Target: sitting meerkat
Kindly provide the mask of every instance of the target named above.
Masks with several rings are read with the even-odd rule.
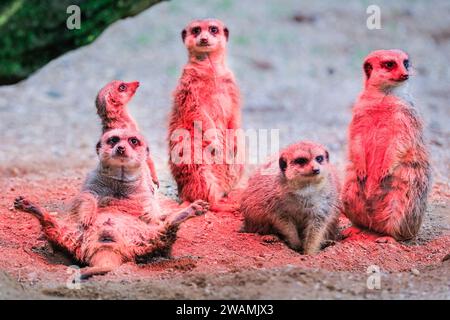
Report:
[[[123,201],[130,202],[139,201],[142,207],[141,214],[141,218],[148,221],[163,214],[160,208],[150,181],[150,176],[147,164],[148,154],[149,153],[147,144],[143,136],[136,131],[128,129],[113,129],[105,133],[97,145],[97,153],[99,158],[99,162],[96,168],[89,173],[82,187],[82,192],[93,194],[99,203],[106,203],[110,201],[118,202]],[[82,221],[89,225],[96,216],[82,217]]]
[[[353,116],[349,129],[349,161],[342,196],[344,212],[356,227],[350,228],[344,233],[348,235],[359,232],[361,227],[398,240],[411,239],[417,235],[426,209],[427,199],[431,181],[431,173],[428,154],[423,135],[423,125],[412,104],[397,95],[396,90],[408,80],[410,62],[407,54],[399,50],[378,50],[369,54],[364,60],[365,86],[353,108]]]
[[[290,248],[299,251],[303,249],[304,254],[314,254],[318,252],[326,240],[333,240],[336,236],[340,205],[339,198],[340,186],[334,167],[329,161],[329,152],[322,146],[314,142],[304,141],[293,144],[282,150],[278,162],[273,160],[259,168],[249,180],[248,186],[241,196],[240,211],[244,217],[244,224],[241,231],[264,234],[276,234],[281,236]]]
[[[236,84],[234,76],[226,64],[226,45],[229,35],[228,29],[221,21],[213,19],[193,20],[182,32],[182,39],[188,51],[189,60],[184,69],[174,94],[173,108],[170,115],[169,136],[170,169],[178,187],[179,197],[184,201],[193,201],[197,199],[202,199],[209,202],[212,210],[221,210],[227,206],[224,202],[222,206],[217,203],[226,196],[237,183],[243,174],[243,164],[237,163],[236,158],[240,149],[235,132],[240,128],[241,116],[239,90]],[[196,131],[201,127],[201,135],[205,133],[201,146],[210,153],[213,163],[208,163],[202,150],[200,150],[202,158],[198,163],[195,159],[196,155],[195,144]],[[190,140],[179,141],[185,137],[177,136],[181,129],[190,133]],[[180,143],[188,143],[188,153],[178,149]],[[234,141],[227,141],[226,136],[231,130]],[[232,156],[232,162],[226,160],[227,154]],[[188,156],[187,162],[183,159]]]
[[[81,262],[93,267],[82,272],[86,276],[105,273],[128,261],[158,253],[167,253],[175,240],[178,227],[180,223],[191,217],[208,211],[208,203],[198,200],[185,209],[171,214],[162,213],[150,188],[146,159],[148,155],[147,145],[144,139],[138,132],[127,129],[115,129],[106,132],[102,137],[97,150],[100,159],[98,167],[89,174],[82,189],[68,215],[61,219],[56,219],[42,209],[19,196],[15,202],[15,208],[33,214],[38,218],[49,241],[67,250]]]
[[[127,104],[133,97],[139,85],[139,81],[129,82],[125,82],[118,80],[113,80],[104,86],[98,93],[96,99],[96,105],[97,111],[102,123],[102,133],[114,129],[129,129],[139,131],[138,126],[136,122],[129,113]],[[159,182],[153,160],[149,154],[147,158],[147,162],[151,175],[153,183],[159,188]]]

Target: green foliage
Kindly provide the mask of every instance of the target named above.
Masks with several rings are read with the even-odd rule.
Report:
[[[163,0],[38,0],[1,0],[0,5],[0,84],[9,84],[18,82],[53,59],[70,50],[91,43],[111,24],[120,19],[135,15]],[[69,30],[66,26],[66,21],[69,16],[66,12],[69,5],[78,5],[81,10],[81,29]]]

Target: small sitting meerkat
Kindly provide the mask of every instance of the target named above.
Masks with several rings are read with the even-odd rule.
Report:
[[[240,211],[244,217],[244,223],[242,231],[255,233],[280,235],[293,250],[302,251],[306,254],[314,254],[318,252],[326,240],[333,240],[336,236],[340,205],[339,198],[340,186],[334,167],[329,161],[329,153],[322,145],[312,142],[304,141],[293,144],[282,150],[278,161],[273,160],[259,168],[249,180],[248,186],[241,196]]]
[[[173,107],[170,115],[169,132],[169,163],[171,172],[177,184],[180,200],[191,202],[198,199],[202,199],[209,202],[212,210],[219,210],[226,209],[227,204],[222,201],[237,183],[243,174],[243,164],[237,161],[240,148],[236,132],[241,127],[240,93],[233,74],[226,64],[226,45],[229,35],[228,28],[220,21],[215,19],[193,20],[182,32],[182,39],[188,52],[189,60],[185,66],[174,95]],[[195,147],[196,130],[200,131],[202,140],[200,154],[202,158],[199,162],[195,159],[197,151]],[[181,129],[190,133],[189,140],[179,140],[187,137],[177,136]],[[213,160],[209,162],[205,157],[203,150],[207,150]],[[187,149],[179,150],[180,143],[188,143]],[[227,132],[232,134],[233,141],[227,141]],[[227,162],[227,157],[232,159]],[[186,156],[190,157],[185,161]]]
[[[97,111],[102,123],[102,133],[114,129],[129,129],[139,131],[138,125],[129,113],[128,108],[128,103],[134,96],[139,86],[139,81],[127,82],[117,80],[113,80],[104,86],[98,93],[96,99],[96,105]],[[159,188],[159,182],[153,160],[149,153],[147,158],[147,162],[151,175],[153,183]]]
[[[209,204],[201,200],[195,202],[183,210],[173,213],[162,213],[148,183],[150,178],[146,161],[148,154],[146,142],[138,132],[128,129],[115,129],[105,132],[98,146],[99,164],[88,176],[80,194],[76,198],[70,212],[61,219],[57,219],[41,208],[22,197],[18,197],[15,202],[15,208],[32,214],[38,218],[49,241],[65,249],[81,262],[92,267],[82,271],[84,278],[96,274],[104,274],[125,262],[156,254],[167,254],[176,238],[176,232],[180,224],[187,219],[206,212]]]
[[[424,141],[422,121],[411,103],[401,98],[397,93],[397,89],[406,83],[409,77],[410,60],[407,54],[400,50],[378,50],[369,54],[364,61],[365,84],[364,89],[353,107],[353,117],[349,127],[349,148],[348,153],[349,161],[342,196],[344,213],[355,225],[344,232],[345,237],[362,231],[360,229],[367,229],[382,235],[377,242],[389,241],[389,237],[399,240],[411,239],[417,235],[426,209],[427,199],[431,181],[431,172],[428,152]]]

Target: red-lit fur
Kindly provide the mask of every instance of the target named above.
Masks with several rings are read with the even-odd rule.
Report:
[[[113,80],[103,87],[99,92],[96,99],[96,104],[97,112],[102,122],[102,133],[114,129],[130,129],[135,131],[139,131],[138,125],[129,113],[127,104],[131,100],[139,86],[139,82],[125,82],[117,80]],[[149,154],[147,160],[147,164],[149,168],[153,183],[159,186],[159,182],[153,160]]]
[[[341,207],[339,202],[340,184],[334,167],[329,160],[329,153],[322,145],[309,141],[302,141],[291,145],[280,151],[280,159],[273,159],[258,169],[249,179],[248,186],[241,195],[240,210],[244,218],[243,231],[264,234],[278,234],[284,239],[289,247],[295,250],[302,250],[306,254],[316,254],[328,240],[334,240],[337,233],[337,225]],[[303,164],[298,163],[299,159],[305,160]]]
[[[378,50],[367,56],[364,63],[365,74],[365,87],[353,109],[353,116],[349,129],[349,161],[342,196],[346,216],[356,225],[400,240],[410,239],[417,235],[426,209],[427,196],[430,186],[430,166],[427,152],[423,137],[423,125],[412,105],[394,94],[394,89],[407,80],[409,71],[403,62],[409,58],[405,53],[399,50]],[[387,61],[395,61],[395,67],[391,69]]]
[[[226,65],[226,43],[228,36],[228,31],[221,21],[211,19],[191,22],[182,33],[182,37],[189,54],[189,60],[183,71],[179,84],[174,93],[174,101],[169,123],[169,153],[173,150],[176,143],[170,139],[176,129],[187,129],[191,134],[191,144],[194,136],[194,121],[201,121],[203,130],[216,129],[217,144],[225,146],[225,129],[239,129],[241,117],[239,91],[232,73]],[[171,172],[177,184],[180,198],[185,201],[193,201],[197,199],[201,199],[209,201],[213,210],[218,201],[230,192],[242,175],[243,166],[239,164],[176,164],[170,161]],[[207,28],[212,26],[216,26],[218,31],[217,35],[212,35]],[[203,38],[207,40],[209,47],[202,47],[197,44]],[[202,32],[195,36],[192,32],[194,27],[200,27]],[[234,154],[238,153],[236,139],[235,139]],[[203,147],[208,146],[209,142],[203,142]],[[193,158],[194,152],[193,143],[191,155]]]
[[[14,204],[16,209],[32,214],[39,219],[46,238],[52,243],[67,251],[81,263],[89,266],[81,270],[81,278],[87,278],[91,276],[104,274],[115,269],[125,262],[142,261],[158,255],[166,256],[170,254],[171,247],[176,239],[176,234],[181,223],[191,218],[204,213],[208,210],[208,204],[200,200],[195,202],[188,207],[178,212],[171,213],[162,220],[149,222],[145,222],[138,218],[145,209],[140,202],[124,201],[117,200],[97,206],[97,200],[92,195],[90,199],[84,197],[82,206],[77,208],[75,216],[70,214],[62,218],[55,218],[44,209],[33,204],[22,197],[18,197]],[[79,216],[97,216],[90,226],[86,227],[82,226],[81,221],[75,217]]]

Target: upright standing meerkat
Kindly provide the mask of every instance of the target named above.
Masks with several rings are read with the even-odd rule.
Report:
[[[399,50],[378,50],[369,54],[364,61],[365,87],[353,108],[353,116],[349,129],[349,159],[342,197],[345,213],[355,226],[368,229],[397,240],[406,240],[415,237],[419,230],[426,207],[431,177],[429,158],[423,136],[423,125],[412,104],[396,95],[396,89],[408,80],[410,62],[407,54]],[[360,231],[356,227],[352,230]]]
[[[202,199],[210,202],[212,209],[218,208],[217,204],[219,200],[226,196],[237,183],[243,173],[243,164],[229,163],[224,159],[226,154],[238,155],[239,148],[237,140],[234,136],[234,144],[231,148],[227,141],[227,130],[234,132],[240,128],[241,116],[239,91],[233,74],[226,64],[226,45],[229,35],[228,29],[221,21],[213,19],[192,21],[181,33],[182,39],[188,51],[189,60],[185,66],[174,95],[173,107],[170,116],[169,135],[170,168],[177,185],[180,198],[185,201],[193,201],[197,199]],[[195,132],[200,125],[205,134],[205,138],[200,146],[208,148],[213,156],[222,155],[222,161],[207,164],[204,157],[199,163],[195,161]],[[180,141],[178,136],[179,130],[189,131],[190,139],[181,141],[188,144],[189,154],[188,164],[184,161],[177,161],[176,158],[186,156],[182,151],[178,151]]]
[[[323,146],[313,142],[303,141],[289,146],[282,151],[278,161],[272,160],[257,171],[249,180],[248,186],[241,196],[240,210],[244,217],[244,223],[242,231],[264,234],[278,234],[286,241],[289,247],[297,251],[302,249],[305,254],[317,254],[325,240],[333,240],[336,235],[340,204],[339,200],[340,186],[334,167],[329,161],[329,153]]]
[[[153,195],[149,189],[149,178],[146,161],[148,152],[144,138],[138,132],[128,129],[113,129],[104,134],[98,146],[99,166],[90,173],[70,212],[62,219],[57,219],[42,209],[22,197],[18,197],[15,202],[15,208],[36,215],[48,240],[67,250],[81,262],[92,267],[82,271],[84,277],[96,274],[103,274],[117,267],[123,263],[154,254],[168,254],[172,245],[176,238],[176,232],[180,224],[187,219],[208,211],[208,204],[201,200],[195,202],[185,209],[174,213],[162,213]]]
[[[129,82],[125,82],[118,80],[113,80],[104,86],[97,95],[96,102],[97,113],[101,119],[102,125],[102,133],[114,129],[129,129],[139,131],[138,125],[129,113],[127,104],[133,97],[139,85],[139,81]],[[159,182],[153,160],[149,154],[147,162],[151,175],[153,183],[157,186],[159,186]]]

